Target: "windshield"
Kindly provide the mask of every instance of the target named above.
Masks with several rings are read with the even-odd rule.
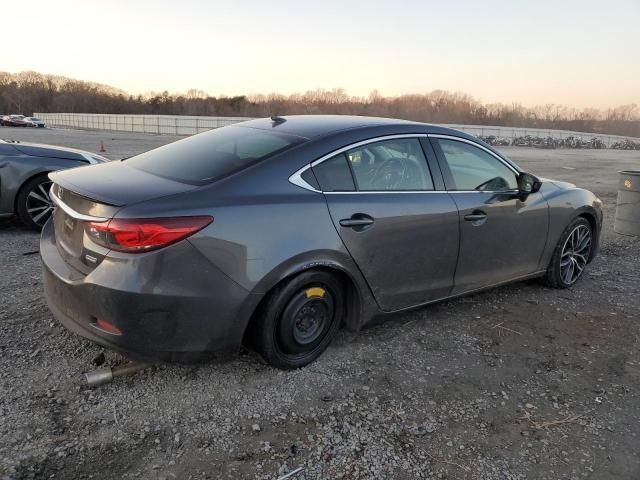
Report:
[[[245,127],[229,126],[220,128],[187,138],[125,160],[128,165],[140,170],[177,181],[193,184],[202,184],[214,181],[288,149],[306,140],[300,137]]]

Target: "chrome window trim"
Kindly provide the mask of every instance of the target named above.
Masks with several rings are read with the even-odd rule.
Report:
[[[451,135],[437,134],[426,134],[417,133],[413,134],[398,134],[376,137],[351,144],[333,151],[304,166],[292,174],[288,179],[290,183],[315,193],[322,193],[326,195],[367,194],[406,194],[463,193],[467,194],[474,193],[491,193],[495,194],[502,193],[517,193],[517,189],[494,191],[462,190],[391,190],[367,191],[338,191],[326,192],[315,188],[303,180],[301,176],[307,170],[335,156],[357,147],[381,141],[403,138],[440,138],[463,142],[479,148],[488,153],[501,162],[517,175],[521,173],[510,164],[490,150],[475,142],[467,139]]]
[[[449,193],[444,190],[380,190],[378,191],[343,191],[321,192],[326,195],[330,195],[359,194],[422,194],[445,193]]]
[[[417,134],[403,134],[387,135],[365,140],[343,147],[323,156],[316,160],[310,163],[310,167],[315,166],[339,154],[347,151],[357,147],[381,141],[406,138],[425,138],[429,135],[416,133]]]
[[[313,187],[303,180],[301,176],[305,171],[335,156],[357,147],[381,141],[405,138],[426,138],[427,134],[416,133],[414,134],[398,134],[381,136],[361,141],[342,147],[327,154],[306,165],[292,174],[289,178],[289,182],[302,188],[318,193],[378,193],[374,191],[362,192],[357,191],[341,192],[324,192]],[[397,193],[400,191],[391,191],[388,193]]]
[[[459,137],[449,135],[441,134],[428,134],[427,136],[431,138],[438,138],[456,141],[469,144],[482,150],[494,157],[511,170],[517,175],[521,174],[515,167],[499,156],[495,153],[483,146],[474,141]]]
[[[308,190],[318,193],[323,193],[322,191],[315,188],[304,180],[301,175],[311,167],[311,164],[309,164],[297,171],[289,177],[289,182],[295,185]]]
[[[509,189],[507,190],[490,191],[484,190],[447,190],[447,193],[462,193],[466,194],[473,193],[481,193],[502,194],[515,193],[519,193],[519,189]]]
[[[322,193],[326,195],[332,195],[339,194],[337,195],[352,194],[434,194],[438,193],[443,194],[451,194],[455,193],[470,194],[499,194],[518,193],[518,189],[512,189],[508,190],[493,191],[475,190],[392,190],[370,191],[335,191],[327,192],[317,191],[318,193]]]
[[[55,205],[63,210],[66,214],[75,219],[83,221],[90,221],[94,222],[101,223],[105,222],[109,220],[108,218],[86,215],[78,213],[65,203],[58,197],[54,194],[53,187],[55,186],[55,182],[51,188],[49,194],[50,198]]]

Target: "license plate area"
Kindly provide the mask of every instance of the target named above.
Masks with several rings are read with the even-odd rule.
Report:
[[[56,238],[58,246],[63,249],[66,254],[75,258],[79,258],[82,252],[83,234],[83,226],[82,221],[75,219],[69,215],[60,208],[56,208],[54,214],[54,225],[56,234]]]

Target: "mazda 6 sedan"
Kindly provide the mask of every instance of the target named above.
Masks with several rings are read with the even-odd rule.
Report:
[[[341,326],[357,330],[379,315],[397,312],[522,279],[542,276],[553,288],[574,286],[597,251],[602,222],[601,202],[594,194],[567,183],[538,178],[524,171],[498,151],[474,138],[455,130],[399,120],[340,116],[292,116],[254,120],[206,132],[124,160],[52,173],[51,197],[57,207],[42,232],[41,247],[46,298],[54,315],[70,329],[102,345],[144,360],[185,360],[237,350],[243,343],[253,348],[271,365],[290,370],[311,363],[325,350]]]

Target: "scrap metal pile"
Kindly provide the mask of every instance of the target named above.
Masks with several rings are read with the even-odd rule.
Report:
[[[578,136],[569,136],[565,138],[554,138],[550,136],[544,137],[528,135],[516,137],[512,139],[490,135],[488,136],[478,136],[479,139],[492,146],[508,146],[529,147],[550,149],[561,148],[584,149],[603,149],[608,148],[620,150],[640,150],[640,141],[636,142],[626,139],[615,142],[608,147],[604,141],[598,137],[592,137],[588,139]]]

